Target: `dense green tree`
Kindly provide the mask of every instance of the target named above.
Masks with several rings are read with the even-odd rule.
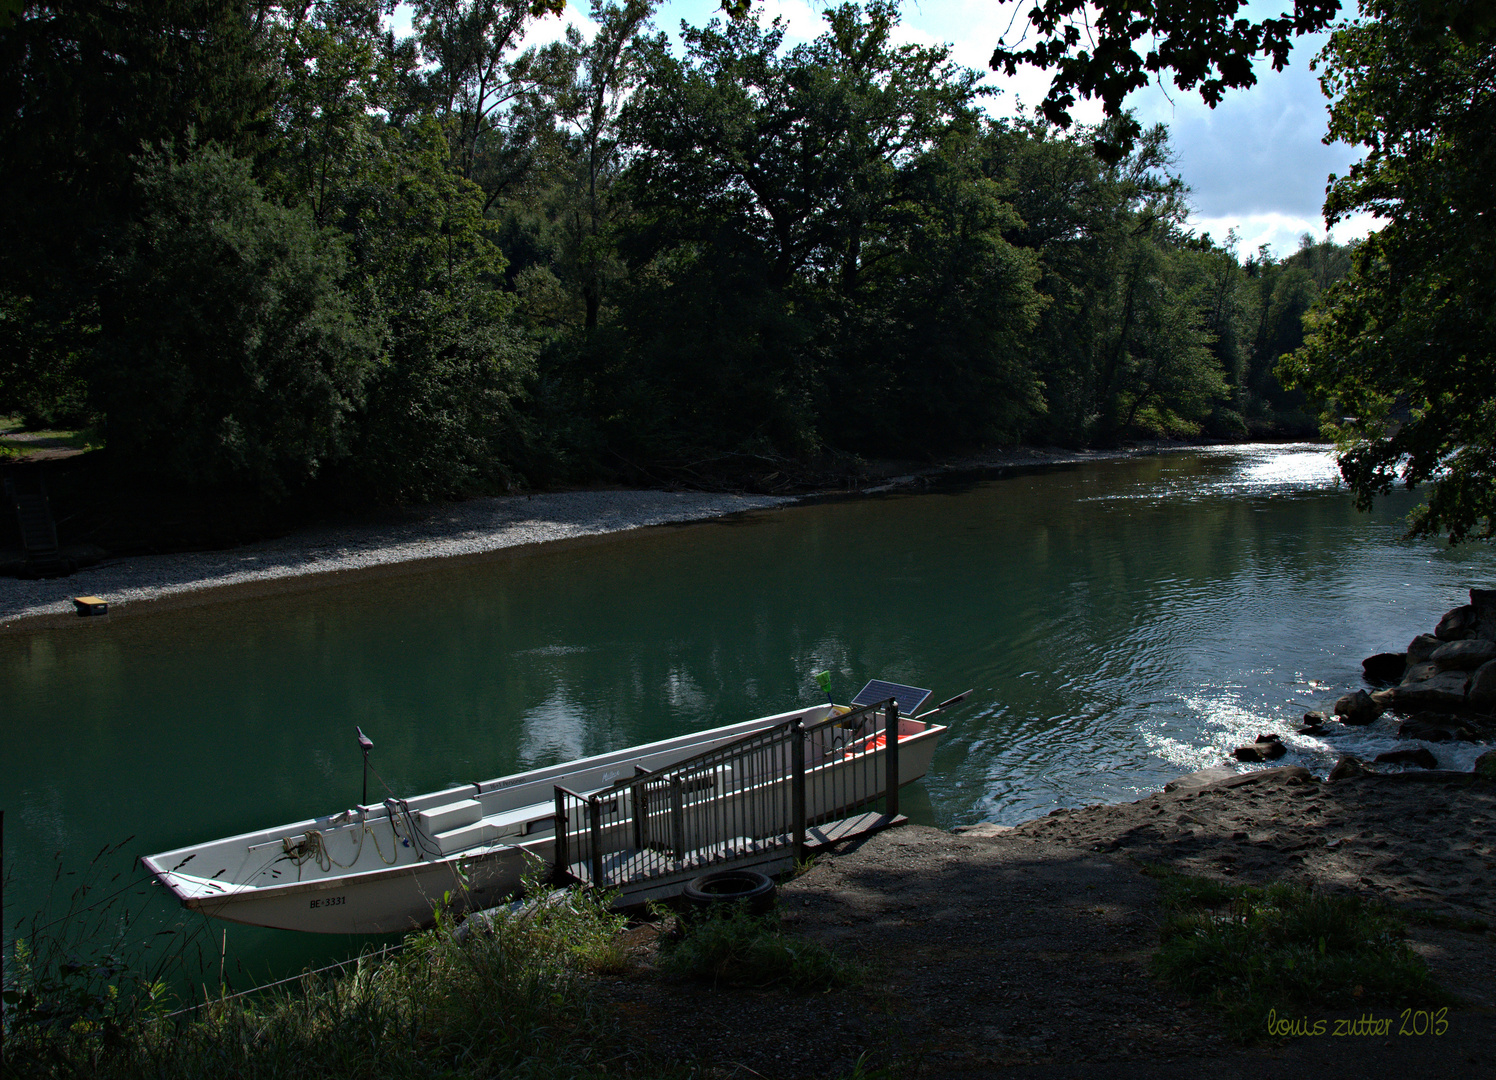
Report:
[[[362,407],[353,419],[353,449],[339,473],[359,491],[387,501],[421,499],[511,485],[530,462],[530,430],[518,407],[533,367],[533,347],[520,336],[511,316],[515,298],[501,289],[506,263],[483,214],[484,192],[449,167],[447,141],[434,117],[422,124],[380,131],[380,148],[348,191],[340,224],[348,242],[351,265],[362,284],[358,301],[369,325],[381,331],[381,349],[367,376]]]
[[[654,344],[637,346],[645,366],[680,357],[656,382],[715,401],[706,411],[731,444],[757,437],[782,450],[823,445],[885,450],[958,439],[1013,439],[1038,399],[1021,336],[1035,315],[1031,264],[1001,237],[1010,213],[987,180],[959,161],[977,130],[978,75],[951,63],[948,49],[892,44],[898,11],[888,3],[828,10],[826,32],[808,44],[784,50],[780,24],[766,26],[756,17],[685,31],[686,56],[678,60],[657,42],[649,77],[628,108],[624,128],[636,147],[629,191],[640,216],[629,237],[631,256],[650,270],[637,281],[622,331],[650,334]],[[942,426],[919,411],[940,402],[958,402],[963,422]],[[689,360],[664,340],[713,342]],[[731,305],[685,301],[702,289],[720,289]],[[896,407],[921,424],[901,431],[885,423]],[[732,343],[731,311],[753,313]],[[672,409],[690,415],[700,403],[677,400]],[[668,296],[668,306],[645,316],[647,306]],[[959,347],[951,347],[956,326],[964,332]]]
[[[1011,190],[1020,221],[1009,238],[1036,253],[1041,272],[1037,290],[1047,299],[1034,340],[1035,363],[1046,388],[1047,415],[1030,429],[1029,435],[1065,443],[1110,442],[1137,434],[1196,434],[1226,393],[1220,360],[1211,349],[1206,281],[1185,242],[1183,184],[1171,174],[1166,132],[1160,127],[1149,130],[1128,155],[1110,165],[1095,154],[1088,132],[1077,139],[1059,138],[1042,121],[995,128],[987,140],[985,170]]]
[[[1279,258],[1265,245],[1233,272],[1241,301],[1236,333],[1241,353],[1236,408],[1246,420],[1249,431],[1311,438],[1318,436],[1319,424],[1301,391],[1285,388],[1277,377],[1278,360],[1304,343],[1305,320],[1326,289],[1348,272],[1351,248],[1325,241],[1317,242],[1305,233],[1298,250],[1286,258]]]
[[[191,483],[241,482],[273,495],[299,484],[348,452],[351,419],[377,346],[342,287],[343,253],[339,236],[317,226],[306,208],[285,208],[268,199],[251,176],[249,162],[209,144],[178,155],[171,146],[144,154],[137,174],[142,210],[109,262],[90,383],[106,422],[111,454],[128,468]]]
[[[271,93],[255,8],[241,0],[147,0],[126,4],[103,4],[81,0],[30,0],[9,25],[0,25],[0,176],[5,177],[6,195],[0,206],[0,335],[9,343],[0,366],[0,414],[19,410],[38,420],[86,420],[84,365],[98,335],[102,261],[141,197],[135,163],[143,145],[157,145],[164,136],[185,140],[189,129],[199,138],[249,152],[265,132]]]
[[[494,163],[521,142],[508,121],[529,62],[514,49],[530,7],[430,5],[418,13],[426,44],[451,66],[425,63],[414,42],[397,42],[382,28],[383,5],[362,0],[306,0],[286,6],[217,0],[152,0],[122,7],[64,3],[28,5],[18,26],[0,33],[0,46],[15,63],[0,80],[5,161],[19,198],[0,211],[0,341],[16,343],[0,360],[0,407],[38,417],[47,409],[99,417],[114,465],[198,485],[229,483],[275,498],[320,477],[383,499],[415,498],[509,483],[527,463],[530,430],[518,411],[532,350],[516,337],[502,260],[482,211],[495,195],[464,175],[492,178]]]
[[[320,226],[335,222],[346,190],[377,149],[376,144],[381,125],[375,113],[389,106],[393,91],[390,64],[381,29],[381,4],[359,0],[306,0],[290,22],[275,22],[268,28],[267,48],[275,59],[274,133],[260,153],[261,172],[284,200],[306,204]]]
[[[594,0],[589,17],[598,25],[592,40],[585,45],[573,27],[567,36],[568,76],[555,94],[555,113],[565,132],[557,145],[555,182],[548,193],[551,213],[556,220],[560,239],[559,268],[564,279],[573,285],[583,305],[585,329],[596,328],[605,296],[624,270],[613,248],[612,232],[625,208],[618,196],[618,182],[626,163],[617,123],[626,96],[637,86],[643,65],[643,44],[638,37],[648,21],[653,5],[647,0],[629,0],[623,5]]]
[[[662,55],[630,114],[631,134],[639,148],[637,164],[641,186],[679,198],[680,223],[656,222],[660,227],[699,232],[705,220],[730,219],[770,257],[777,285],[803,273],[852,293],[864,268],[863,245],[905,199],[910,164],[954,124],[971,122],[970,111],[979,95],[979,74],[951,63],[947,47],[893,46],[888,37],[899,16],[894,5],[877,1],[864,9],[848,4],[827,12],[828,31],[812,42],[781,54],[782,26],[763,27],[757,17],[685,31],[686,61]]]
[[[1034,371],[1030,337],[1043,304],[1034,287],[1038,277],[1035,254],[1008,243],[1003,234],[1018,223],[1003,186],[980,173],[974,131],[952,131],[938,151],[925,155],[911,172],[901,213],[867,240],[856,303],[844,306],[852,362],[829,366],[823,425],[840,444],[868,454],[936,451],[1018,442],[1035,417],[1046,411],[1042,385]]]
[[[1247,323],[1251,307],[1250,283],[1238,262],[1236,233],[1230,230],[1223,246],[1215,245],[1208,233],[1185,243],[1179,257],[1189,267],[1188,271],[1197,283],[1204,328],[1209,336],[1209,347],[1216,359],[1227,390],[1206,425],[1211,434],[1230,437],[1249,433],[1247,414],[1252,403],[1252,395],[1247,382],[1250,354]]]
[[[537,134],[550,125],[547,112],[535,94],[547,75],[546,55],[536,48],[522,48],[525,31],[533,19],[562,12],[565,0],[418,0],[413,4],[414,48],[404,69],[408,109],[440,118],[449,137],[452,165],[463,178],[476,183],[485,194],[485,212],[522,180],[534,165]]]
[[[1328,426],[1339,442],[1341,471],[1363,507],[1395,482],[1432,484],[1428,502],[1413,515],[1415,533],[1448,533],[1451,542],[1496,530],[1496,304],[1491,287],[1491,268],[1496,259],[1496,198],[1491,180],[1496,163],[1496,33],[1489,18],[1481,29],[1456,29],[1423,20],[1424,5],[1413,0],[1364,0],[1365,18],[1334,33],[1325,54],[1323,84],[1332,98],[1330,136],[1367,148],[1366,157],[1332,185],[1325,211],[1332,219],[1354,211],[1370,211],[1385,223],[1353,252],[1350,276],[1330,288],[1309,340],[1282,368],[1284,378],[1329,404]]]

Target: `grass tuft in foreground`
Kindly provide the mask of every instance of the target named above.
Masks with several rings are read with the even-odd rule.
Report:
[[[231,1076],[243,1078],[381,1077],[393,1080],[478,1077],[577,1078],[617,1074],[616,1064],[598,1059],[595,1047],[605,1044],[603,1023],[589,1001],[590,973],[619,963],[615,941],[623,921],[605,908],[605,899],[552,894],[518,911],[460,928],[443,918],[434,929],[411,935],[401,951],[383,959],[367,957],[339,974],[306,976],[296,985],[209,1003],[189,1014],[169,1015],[160,999],[137,999],[133,1006],[121,994],[107,1016],[84,1011],[68,1017],[68,1001],[47,1001],[37,994],[57,980],[36,970],[22,971],[33,1008],[8,1014],[2,1071],[5,1076],[194,1078]]]
[[[782,932],[777,911],[762,915],[751,914],[746,903],[724,906],[724,912],[701,916],[685,923],[678,937],[661,939],[659,968],[668,974],[698,978],[730,986],[779,987],[797,990],[822,990],[858,984],[863,976],[858,968],[819,943]]]
[[[1446,1004],[1452,999],[1436,985],[1422,960],[1408,947],[1405,923],[1394,910],[1352,895],[1331,895],[1294,885],[1236,886],[1185,876],[1168,869],[1150,868],[1146,872],[1160,880],[1166,919],[1161,928],[1161,947],[1153,959],[1153,971],[1165,983],[1211,1003],[1223,1012],[1231,1035],[1246,1041],[1264,1036],[1269,1012],[1351,1010],[1368,1003],[1405,1006]]]

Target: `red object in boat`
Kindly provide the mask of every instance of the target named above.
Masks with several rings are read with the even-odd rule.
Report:
[[[847,751],[843,758],[851,758],[861,753],[874,752],[886,746],[886,732],[870,736],[857,748]]]

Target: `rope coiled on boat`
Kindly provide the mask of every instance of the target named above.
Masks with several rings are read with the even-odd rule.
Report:
[[[309,828],[299,841],[289,837],[282,839],[283,856],[293,862],[299,869],[309,861],[314,861],[323,873],[330,873],[334,865],[340,869],[349,869],[357,865],[361,857],[366,835],[373,835],[377,854],[383,865],[393,865],[398,857],[394,851],[386,859],[377,835],[367,821],[365,813],[361,811],[356,849],[351,860],[345,863],[336,860],[328,849],[325,836],[321,830]],[[392,832],[398,837],[394,815],[391,814]]]

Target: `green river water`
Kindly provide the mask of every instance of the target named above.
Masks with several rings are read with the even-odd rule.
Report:
[[[914,493],[806,505],[376,580],[124,619],[0,635],[0,805],[5,811],[5,937],[45,900],[57,857],[78,871],[104,846],[133,837],[102,866],[129,882],[132,856],[344,808],[361,797],[356,723],[376,742],[372,762],[396,793],[412,794],[775,712],[818,699],[811,674],[829,668],[842,701],[874,676],[929,687],[937,700],[972,687],[924,781],[902,797],[913,819],[946,827],[981,820],[1015,823],[1059,807],[1135,798],[1179,774],[1215,763],[1264,730],[1283,734],[1295,761],[1323,771],[1341,749],[1370,754],[1393,743],[1391,719],[1357,735],[1318,740],[1291,734],[1301,714],[1358,685],[1362,656],[1403,646],[1475,587],[1496,585],[1496,549],[1400,538],[1411,495],[1396,495],[1371,516],[1356,513],[1322,447],[1235,447],[1026,471]],[[362,943],[229,926],[227,969],[240,983],[353,952]],[[139,912],[140,935],[180,921],[217,963],[224,924],[195,923],[148,887],[124,894]],[[1468,768],[1474,748],[1432,745],[1443,765]]]

